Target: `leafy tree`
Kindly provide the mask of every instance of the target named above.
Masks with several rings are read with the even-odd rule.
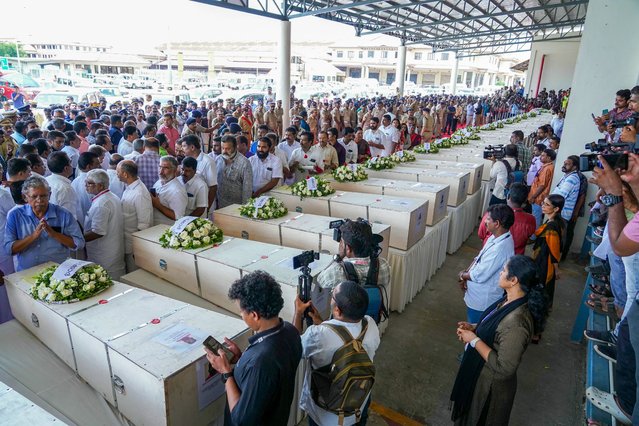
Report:
[[[16,44],[12,43],[0,42],[0,56],[3,57],[16,57]],[[18,45],[18,46],[20,57],[25,57],[26,55],[22,47]]]

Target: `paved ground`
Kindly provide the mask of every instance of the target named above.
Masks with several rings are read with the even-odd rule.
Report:
[[[455,356],[463,350],[455,335],[456,321],[465,319],[465,306],[456,282],[457,272],[468,265],[480,247],[479,239],[474,234],[456,254],[448,257],[444,265],[402,314],[393,314],[375,360],[378,373],[373,398],[383,408],[377,411],[383,414],[385,407],[418,422],[430,425],[451,425],[447,402],[459,364]],[[569,338],[586,277],[583,266],[569,260],[562,264],[563,279],[558,282],[553,311],[540,344],[529,346],[518,372],[519,384],[510,424],[515,425],[583,425],[583,401],[585,373],[585,345],[572,344]],[[408,422],[385,421],[375,413],[370,425],[403,424]]]

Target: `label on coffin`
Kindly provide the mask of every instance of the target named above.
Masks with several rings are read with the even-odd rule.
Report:
[[[185,216],[177,220],[171,228],[171,232],[175,235],[179,234],[184,231],[184,230],[189,224],[197,219],[197,217],[189,216]]]
[[[316,177],[311,177],[307,179],[307,188],[310,190],[317,190],[317,182],[315,178]]]
[[[72,259],[68,259],[58,266],[52,276],[52,278],[61,281],[71,278],[78,270],[85,266],[90,265],[95,263],[87,261]]]
[[[191,350],[206,339],[207,334],[201,330],[184,326],[173,325],[162,332],[152,339],[152,340],[177,352],[185,352]]]
[[[222,380],[221,374],[217,373],[210,365],[209,360],[205,357],[196,362],[196,379],[198,395],[198,407],[201,412],[204,409],[213,402],[221,397],[225,391],[225,386]]]

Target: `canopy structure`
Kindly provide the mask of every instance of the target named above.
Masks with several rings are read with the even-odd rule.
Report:
[[[432,46],[435,51],[455,51],[459,57],[468,56],[488,55],[529,50],[531,41],[555,40],[581,37],[589,0],[394,0],[390,1],[368,0],[353,1],[339,0],[193,0],[199,2],[285,21],[308,16],[314,16],[354,26],[357,35],[384,34],[400,38],[403,45],[422,44]]]

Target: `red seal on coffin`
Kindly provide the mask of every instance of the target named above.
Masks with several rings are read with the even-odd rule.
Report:
[[[158,318],[154,318],[156,319],[152,319],[151,322],[150,320],[151,324],[158,324],[162,321]]]
[[[101,301],[100,299],[98,303],[101,304],[107,304],[108,302],[108,300],[102,299]]]

